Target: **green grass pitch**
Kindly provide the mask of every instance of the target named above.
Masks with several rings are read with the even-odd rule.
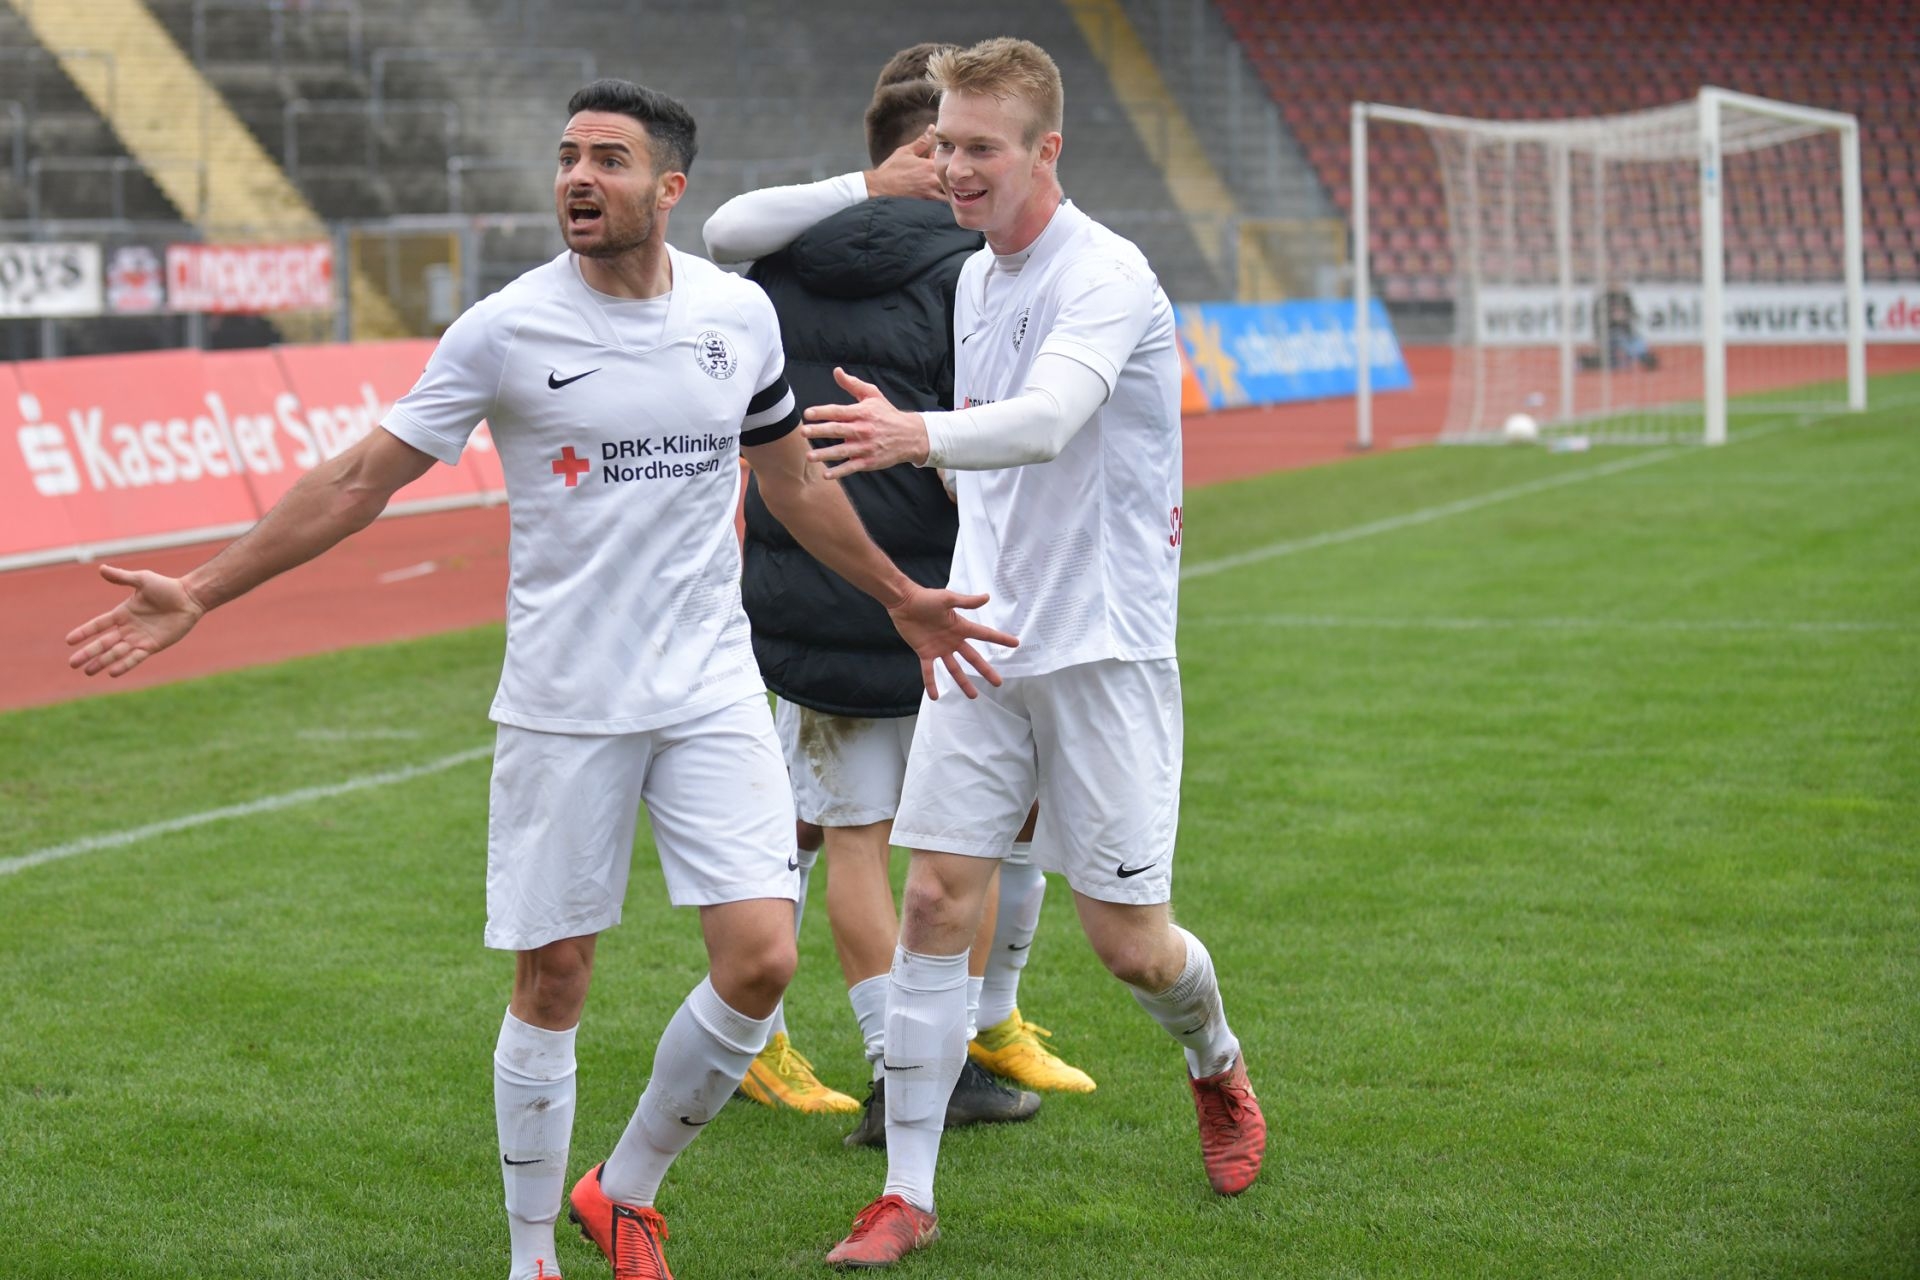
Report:
[[[1095,964],[1056,881],[1021,1002],[1101,1090],[1049,1100],[1033,1124],[948,1135],[939,1190],[946,1238],[900,1270],[905,1277],[1896,1276],[1920,1274],[1920,487],[1920,377],[1880,380],[1867,416],[1746,422],[1731,445],[1554,456],[1537,449],[1419,449],[1191,493],[1181,639],[1187,701],[1185,801],[1175,903],[1212,950],[1273,1129],[1263,1180],[1230,1203],[1206,1191],[1178,1051]],[[72,842],[417,766],[485,746],[501,633],[483,630],[0,716],[0,1264],[11,1279],[503,1277],[506,1262],[488,1066],[512,964],[480,946],[487,765],[481,760],[21,866],[22,857]],[[824,1276],[820,1258],[882,1182],[882,1157],[840,1146],[844,1123],[734,1104],[676,1166],[661,1199],[682,1277]],[[694,918],[667,910],[644,836],[623,926],[606,936],[581,1038],[575,1173],[609,1150],[645,1078],[651,1041],[703,967]],[[863,1072],[816,882],[788,1017],[825,1079],[853,1091]],[[571,1280],[607,1274],[593,1249],[563,1228],[561,1262]]]

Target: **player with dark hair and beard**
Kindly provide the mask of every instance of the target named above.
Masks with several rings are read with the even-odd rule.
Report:
[[[693,118],[676,101],[628,82],[600,80],[574,95],[559,143],[553,193],[566,251],[469,309],[447,330],[417,384],[361,442],[306,474],[250,532],[181,579],[105,566],[108,581],[133,589],[125,602],[69,633],[74,668],[119,676],[184,637],[206,612],[325,551],[378,516],[397,491],[439,462],[456,463],[474,428],[486,419],[505,474],[512,519],[506,655],[490,717],[498,724],[489,807],[485,945],[515,953],[512,993],[492,1056],[495,1112],[511,1244],[509,1280],[552,1280],[575,1104],[575,1042],[600,932],[620,922],[640,805],[646,806],[671,902],[697,908],[711,968],[671,1016],[655,1047],[650,1078],[614,1150],[572,1187],[571,1212],[623,1280],[668,1278],[655,1195],[669,1166],[719,1112],[770,1035],[771,1017],[795,966],[792,795],[739,601],[738,460],[752,466],[769,507],[821,561],[879,601],[918,657],[929,689],[936,661],[971,690],[962,662],[997,680],[970,642],[1012,640],[955,613],[987,602],[916,584],[867,537],[851,504],[809,459],[772,307],[756,286],[665,244],[668,218],[684,191],[696,141]]]

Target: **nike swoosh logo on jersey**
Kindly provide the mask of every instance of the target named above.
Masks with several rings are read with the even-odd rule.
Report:
[[[961,345],[964,346],[972,337],[976,336],[981,331],[974,331],[963,336],[961,340]]]
[[[1157,862],[1129,869],[1124,863],[1117,865],[1117,874],[1119,878],[1128,878],[1142,873],[1157,865]]]
[[[598,367],[563,379],[558,377],[557,371],[550,371],[549,377],[547,381],[550,389],[557,390],[599,371]]]
[[[541,1163],[539,1158],[524,1160],[516,1160],[503,1154],[503,1161],[506,1165],[513,1166],[523,1166]]]

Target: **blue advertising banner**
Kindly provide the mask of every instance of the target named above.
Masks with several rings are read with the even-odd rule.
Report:
[[[1328,300],[1259,304],[1213,303],[1176,305],[1178,328],[1192,368],[1213,410],[1354,395],[1358,389],[1353,302]],[[1371,385],[1375,392],[1410,388],[1411,378],[1384,306],[1376,299],[1370,305]]]

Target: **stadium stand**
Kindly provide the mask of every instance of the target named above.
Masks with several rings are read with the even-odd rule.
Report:
[[[559,101],[584,78],[618,73],[684,98],[702,123],[702,151],[687,198],[671,223],[674,243],[695,251],[706,214],[738,190],[841,173],[864,164],[857,123],[875,67],[893,50],[924,37],[966,42],[1005,31],[1034,38],[1057,55],[1070,87],[1063,178],[1078,202],[1143,244],[1176,300],[1338,292],[1344,267],[1349,102],[1359,98],[1492,117],[1592,114],[1681,99],[1705,82],[1860,114],[1866,131],[1866,262],[1869,279],[1920,278],[1919,3],[1885,0],[1839,7],[1619,4],[1371,1],[1335,6],[1232,0],[991,0],[932,13],[882,0],[849,0],[805,21],[771,0],[150,0],[145,6],[317,216],[352,232],[355,269],[448,256],[449,214],[465,218],[461,298],[489,291],[556,250],[546,177]],[[77,225],[111,243],[113,224],[193,222],[73,79],[74,59],[108,59],[103,51],[47,49],[13,7],[0,6],[0,221]],[[1420,141],[1380,138],[1375,163],[1406,177],[1374,214],[1373,251],[1383,296],[1399,305],[1444,299],[1451,265],[1437,174]],[[0,356],[38,355],[39,335],[56,329],[64,352],[167,344],[182,336],[159,322],[88,336],[98,322],[0,322]],[[1791,279],[1831,245],[1729,244]],[[194,342],[257,342],[271,330],[231,318]],[[1134,46],[1151,61],[1126,72],[1117,52]],[[199,111],[180,110],[179,130],[202,129]]]
[[[1408,0],[1366,0],[1334,7],[1221,0],[1220,10],[1242,41],[1334,203],[1344,213],[1349,207],[1349,104],[1360,99],[1470,116],[1513,118],[1597,115],[1689,99],[1703,83],[1856,114],[1862,125],[1867,279],[1920,279],[1920,135],[1914,112],[1920,100],[1920,6],[1909,0],[1876,0],[1842,5],[1746,4],[1724,0],[1682,5],[1645,0],[1590,4],[1574,0],[1460,0],[1445,5]],[[1383,295],[1402,303],[1443,298],[1451,265],[1438,172],[1419,139],[1380,139],[1373,162],[1393,172],[1396,197],[1372,210],[1371,248]],[[1729,244],[1733,254],[1751,254],[1781,278],[1811,275],[1838,250],[1834,243]]]
[[[897,48],[929,37],[962,43],[1010,32],[1037,40],[1058,57],[1069,85],[1064,181],[1078,202],[1143,245],[1176,299],[1233,297],[1241,216],[1321,219],[1333,210],[1310,183],[1304,214],[1260,185],[1271,150],[1291,144],[1249,71],[1233,71],[1239,97],[1193,96],[1196,76],[1187,75],[1182,100],[1147,104],[1120,97],[1088,35],[1109,44],[1122,7],[1108,0],[1036,4],[997,0],[931,13],[881,0],[850,0],[807,22],[773,0],[148,0],[144,7],[215,95],[222,117],[237,120],[314,214],[351,237],[354,269],[421,251],[406,236],[449,239],[450,214],[463,217],[462,297],[470,301],[557,251],[547,178],[559,105],[578,83],[598,75],[626,75],[686,99],[702,125],[701,153],[688,196],[671,223],[674,244],[698,251],[701,225],[714,207],[742,189],[821,177],[865,166],[859,123],[875,69]],[[30,22],[0,5],[1,147],[0,217],[15,238],[46,238],[60,228],[113,245],[137,225],[149,241],[198,237],[203,212],[173,184],[155,181],[153,152],[130,153],[110,112],[75,86],[77,49],[52,52]],[[190,330],[164,320],[0,321],[0,357],[266,340],[272,328],[231,318]],[[1220,119],[1259,118],[1252,152],[1212,158],[1235,189],[1202,208],[1167,178],[1166,120],[1186,109],[1210,148],[1225,146]],[[186,153],[205,132],[204,112],[184,101],[172,119]],[[1152,50],[1164,61],[1176,51],[1164,30]],[[1312,290],[1311,268],[1289,281],[1294,291]],[[1242,64],[1216,21],[1210,37]],[[110,66],[109,78],[139,74],[139,66]],[[412,318],[416,309],[395,295],[392,305]],[[1096,27],[1075,10],[1102,9]]]

